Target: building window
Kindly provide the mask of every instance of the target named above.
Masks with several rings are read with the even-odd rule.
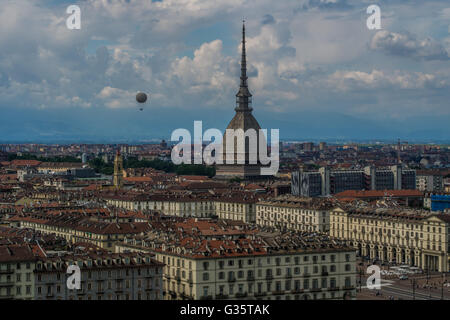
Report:
[[[335,278],[331,278],[330,281],[330,288],[335,288],[336,286],[336,279]]]
[[[345,287],[350,287],[351,285],[351,278],[350,277],[346,277],[345,280]]]
[[[303,289],[304,288],[305,289],[309,289],[309,279],[304,279]]]

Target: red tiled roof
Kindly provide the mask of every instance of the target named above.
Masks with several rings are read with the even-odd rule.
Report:
[[[10,262],[27,261],[31,261],[35,259],[35,254],[34,254],[31,246],[27,245],[18,244],[18,245],[15,244],[11,245],[6,245],[0,246],[0,262]]]
[[[17,174],[3,174],[5,175],[0,175],[0,181],[15,180],[17,180]]]
[[[124,181],[131,182],[151,182],[154,180],[151,177],[143,176],[139,177],[126,177],[125,176]]]
[[[16,166],[39,166],[37,165],[41,164],[41,161],[35,160],[24,160],[16,159],[11,161],[11,165]]]
[[[179,177],[182,178],[180,179],[195,181],[205,181],[210,180],[207,176],[203,176],[187,175],[183,175]]]
[[[418,190],[366,190],[368,191],[360,190],[347,190],[336,194],[335,195],[336,198],[359,198],[382,197],[388,196],[399,197],[408,197],[406,196],[415,197],[419,197],[424,195],[424,193]]]

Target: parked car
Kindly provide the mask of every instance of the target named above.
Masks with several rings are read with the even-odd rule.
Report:
[[[408,276],[403,274],[399,276],[399,279],[402,280],[407,280],[408,278]]]

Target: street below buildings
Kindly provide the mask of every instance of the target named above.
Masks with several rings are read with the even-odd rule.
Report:
[[[367,262],[358,266],[357,285],[357,300],[450,300],[450,283],[446,280],[448,275],[436,272],[429,274],[423,273],[412,274],[390,274],[392,270],[396,270],[396,266],[378,266],[385,272],[381,276],[381,289],[371,289],[367,288],[367,279],[369,275],[364,273],[368,266]],[[390,273],[386,276],[387,271]],[[403,279],[399,278],[403,275]]]

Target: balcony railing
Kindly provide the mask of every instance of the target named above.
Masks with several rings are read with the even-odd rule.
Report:
[[[10,274],[14,273],[14,270],[10,269],[5,269],[7,270],[0,270],[0,274]]]
[[[273,279],[273,275],[266,275],[266,280],[272,280]]]
[[[281,295],[285,293],[285,291],[283,290],[275,290],[277,291],[273,291],[272,294],[273,295]]]
[[[0,282],[0,287],[8,287],[13,286],[16,284],[12,281],[6,281],[4,282]]]
[[[339,289],[339,287],[329,287],[328,290],[331,291],[338,291]]]
[[[239,292],[235,294],[235,297],[238,298],[243,298],[247,297],[247,293],[239,293]]]
[[[200,300],[213,300],[213,297],[210,295],[206,296],[202,296],[201,295]]]
[[[218,300],[223,300],[228,299],[228,295],[223,294],[220,294],[216,295],[215,299]]]
[[[188,300],[192,300],[194,299],[193,296],[189,295],[184,292],[182,292],[181,294],[180,292],[180,297],[183,299]]]
[[[355,286],[344,286],[343,289],[346,290],[350,290],[355,289]]]
[[[291,290],[291,293],[295,294],[298,293],[303,293],[304,291],[304,289],[296,288],[298,289],[295,289]]]
[[[265,296],[268,294],[264,292],[255,292],[254,295],[256,297],[260,297]]]

